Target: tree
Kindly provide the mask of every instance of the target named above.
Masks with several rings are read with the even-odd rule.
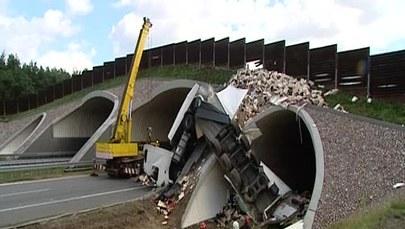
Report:
[[[37,63],[32,61],[28,64],[24,63],[21,67],[21,63],[17,55],[9,54],[7,58],[4,50],[0,56],[0,99],[4,100],[13,98],[16,99],[20,97],[36,93],[42,90],[44,90],[53,85],[70,77],[69,73],[68,73],[62,69],[60,69],[38,66]]]

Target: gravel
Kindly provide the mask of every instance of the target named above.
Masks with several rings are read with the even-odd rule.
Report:
[[[314,222],[313,228],[323,228],[350,215],[360,208],[375,205],[399,195],[405,197],[405,188],[393,189],[394,184],[405,181],[405,128],[394,129],[386,126],[363,121],[346,114],[334,114],[326,109],[305,108],[316,124],[322,141],[324,153],[324,182],[318,207]]]

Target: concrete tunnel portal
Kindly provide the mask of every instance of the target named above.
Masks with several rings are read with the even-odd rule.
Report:
[[[279,107],[272,106],[254,118],[246,124],[245,130],[252,128],[256,128],[260,130],[261,135],[252,141],[252,150],[258,158],[294,191],[301,193],[305,192],[310,200],[308,210],[304,217],[304,222],[305,228],[311,228],[313,222],[319,199],[321,194],[324,174],[323,148],[319,133],[313,120],[306,111],[295,106],[290,106],[286,109]]]
[[[92,95],[82,99],[84,100],[83,104],[71,113],[55,121],[40,134],[27,149],[23,154],[36,153],[46,153],[58,156],[72,157],[80,150],[97,130],[107,119],[113,111],[114,103],[111,99],[98,95]]]
[[[309,132],[303,121],[294,112],[287,110],[283,110],[267,115],[255,124],[260,127],[262,135],[253,142],[252,147],[254,152],[262,162],[281,178],[290,188],[299,192],[308,191],[312,193],[315,180],[315,155],[311,137]]]

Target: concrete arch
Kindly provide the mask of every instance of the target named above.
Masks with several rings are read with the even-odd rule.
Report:
[[[189,80],[174,80],[163,84],[155,89],[151,94],[150,99],[136,106],[131,113],[133,122],[132,123],[132,141],[145,141],[147,138],[147,127],[151,126],[153,130],[153,134],[152,137],[162,142],[168,141],[167,135],[176,116],[187,94],[197,81]],[[72,159],[71,162],[76,162],[82,160],[92,160],[95,156],[95,144],[97,140],[103,140],[107,141],[111,138],[117,116],[119,104],[118,101],[111,114],[98,130],[94,133]],[[102,108],[96,108],[99,110]]]
[[[163,84],[154,91],[153,92],[150,100],[137,106],[132,113],[133,122],[132,129],[132,140],[137,141],[143,141],[147,139],[147,127],[151,126],[153,130],[152,137],[162,142],[169,141],[167,136],[185,98],[192,87],[197,83],[201,84],[203,83],[191,80],[175,80]]]
[[[82,104],[78,108],[64,116],[54,121],[36,137],[24,152],[24,154],[35,153],[48,153],[57,155],[72,156],[81,149],[94,134],[106,121],[116,109],[118,103],[118,99],[113,94],[102,91],[96,91],[89,94],[82,99]]]
[[[324,167],[323,148],[320,136],[317,128],[314,122],[307,112],[295,106],[290,106],[286,109],[279,107],[272,106],[248,122],[244,129],[246,131],[256,128],[261,132],[261,135],[252,141],[252,150],[261,161],[275,173],[289,186],[294,190],[301,191],[309,191],[311,195],[308,211],[304,217],[304,228],[311,228],[322,190],[324,175]]]
[[[98,139],[110,139],[109,132],[110,134],[112,126],[111,124],[115,122],[116,118],[117,112],[119,105],[118,97],[111,93],[106,91],[97,91],[85,96],[89,98],[97,96],[101,96],[106,98],[114,102],[113,107],[109,115],[99,127],[91,136],[88,140],[73,157],[70,162],[76,162],[81,161],[92,160],[95,154],[88,154],[88,152],[95,152],[95,144]]]
[[[0,154],[12,154],[18,151],[18,150],[23,144],[29,140],[41,125],[45,119],[46,117],[46,113],[39,114],[36,118],[23,128],[19,131],[14,134],[9,138],[1,145],[0,146]]]

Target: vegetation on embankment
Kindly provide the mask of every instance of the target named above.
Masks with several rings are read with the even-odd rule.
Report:
[[[398,124],[405,124],[405,103],[395,102],[390,102],[382,100],[374,99],[371,103],[367,103],[366,98],[361,98],[355,103],[351,102],[351,95],[340,92],[335,95],[330,95],[324,98],[331,108],[338,103],[342,105],[345,109],[351,113],[360,115],[381,120]],[[157,67],[146,69],[139,72],[138,78],[145,78],[150,77],[172,79],[190,79],[215,84],[221,84],[227,82],[235,71],[227,69],[222,69],[210,67],[201,67],[190,65],[172,65],[174,66]],[[87,88],[44,105],[36,109],[5,117],[0,117],[0,121],[7,121],[19,118],[23,116],[25,117],[36,113],[48,110],[52,108],[78,99],[95,90],[103,90],[115,87],[124,84],[126,81],[126,77],[122,76],[107,81],[89,88]]]
[[[351,217],[347,219],[337,223],[330,226],[329,229],[378,229],[382,228],[387,229],[397,229],[402,228],[405,224],[405,199],[400,199],[385,203],[383,206],[370,209],[363,209],[359,212]]]
[[[338,93],[334,95],[325,96],[325,99],[328,104],[332,108],[337,104],[343,105],[344,109],[351,113],[372,118],[382,120],[388,122],[405,125],[405,103],[385,101],[380,99],[373,99],[369,104],[366,97],[361,97],[355,102],[351,101],[354,96],[340,92]]]

